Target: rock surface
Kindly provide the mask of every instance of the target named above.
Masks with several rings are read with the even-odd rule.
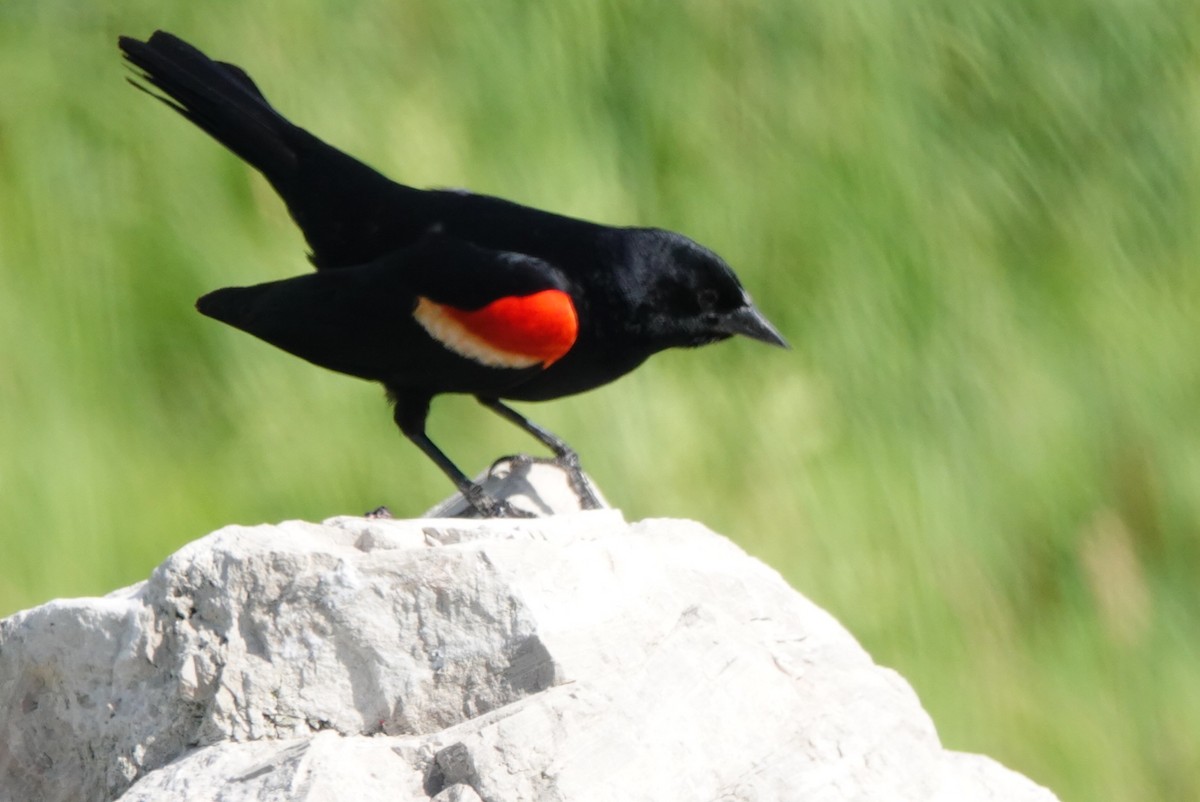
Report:
[[[628,525],[614,509],[537,519],[499,521],[334,519],[321,525],[300,522],[222,529],[172,554],[145,582],[100,599],[57,600],[0,622],[0,802],[111,800],[485,800],[897,800],[1051,802],[1055,796],[986,758],[944,751],[910,687],[895,672],[877,666],[837,622],[727,540],[690,521],[650,520]]]

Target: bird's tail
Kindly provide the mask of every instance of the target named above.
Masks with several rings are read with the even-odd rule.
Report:
[[[235,65],[213,60],[191,45],[165,31],[157,31],[145,42],[126,36],[119,37],[119,45],[127,60],[139,70],[144,81],[161,91],[163,95],[147,91],[201,128],[230,150],[258,169],[274,184],[287,178],[296,166],[295,142],[300,130],[274,110],[248,75]],[[131,80],[139,88],[146,88]]]

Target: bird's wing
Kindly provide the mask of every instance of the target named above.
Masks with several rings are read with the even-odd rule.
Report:
[[[493,250],[433,234],[397,256],[412,285],[415,297],[413,317],[427,335],[455,354],[488,366],[524,368],[539,364],[545,368],[560,358],[575,344],[579,326],[578,314],[564,276],[548,261],[518,253]]]
[[[250,287],[220,289],[198,300],[199,310],[312,362],[340,372],[395,384],[420,383],[438,391],[489,392],[499,373],[540,371],[568,353],[578,336],[579,318],[569,287],[561,273],[548,262],[521,254],[497,251],[438,236],[427,236],[418,244],[361,266],[314,273]]]

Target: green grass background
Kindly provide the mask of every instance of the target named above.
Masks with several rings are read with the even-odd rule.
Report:
[[[125,85],[114,38],[166,28],[247,69],[277,106],[299,123],[395,177],[420,186],[462,186],[604,222],[674,227],[724,254],[794,347],[787,353],[746,341],[659,356],[634,375],[590,395],[524,408],[577,446],[602,489],[630,517],[695,517],[738,541],[839,617],[877,658],[913,682],[950,748],[988,753],[1073,800],[1200,799],[1200,5],[1193,0],[948,0],[481,3],[401,0],[84,4],[53,0],[4,0],[0,23],[0,615],[59,596],[97,594],[142,578],[174,548],[226,523],[324,517],[389,504],[398,515],[416,515],[450,491],[444,477],[397,434],[377,387],[323,372],[193,312],[193,298],[220,285],[263,281],[304,271],[303,242],[266,184],[190,125]],[[530,442],[465,398],[436,402],[430,432],[469,473]]]

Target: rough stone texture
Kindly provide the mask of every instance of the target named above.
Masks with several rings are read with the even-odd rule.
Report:
[[[446,802],[534,800],[896,800],[1049,802],[1053,795],[986,758],[944,751],[910,687],[894,672],[876,666],[846,631],[768,568],[696,523],[662,519],[629,524],[614,510],[502,521],[339,519],[223,529],[179,550],[141,584],[98,599],[55,601],[0,622],[0,801],[113,800],[436,800]],[[523,466],[525,490],[559,481],[550,468]]]

